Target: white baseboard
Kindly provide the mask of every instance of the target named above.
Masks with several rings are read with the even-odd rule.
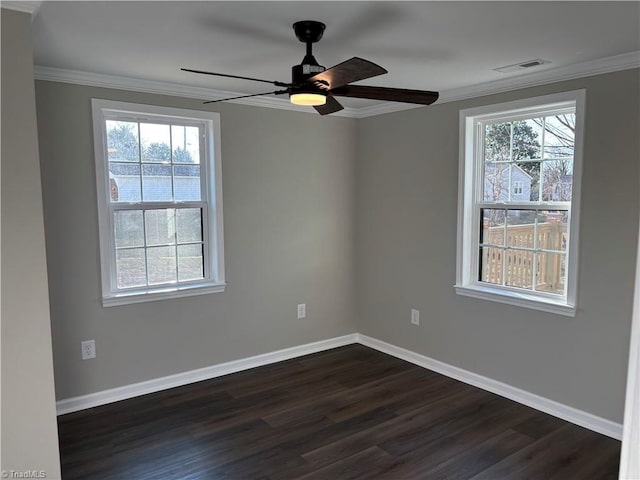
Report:
[[[498,381],[442,362],[414,352],[362,334],[356,334],[357,342],[374,349],[436,372],[520,403],[585,428],[618,440],[622,439],[622,424],[617,423],[594,415]]]
[[[56,403],[58,415],[69,413],[122,400],[221,376],[310,354],[354,343],[358,343],[463,382],[504,397],[575,424],[618,440],[622,439],[622,425],[498,381],[442,362],[417,353],[359,333],[347,335],[245,358],[134,384],[61,400]]]
[[[351,334],[298,346],[219,364],[134,384],[61,400],[56,403],[57,414],[61,415],[126,399],[217,377],[298,357],[350,344],[356,343],[357,334]]]

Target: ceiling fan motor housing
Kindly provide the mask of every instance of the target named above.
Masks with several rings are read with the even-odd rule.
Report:
[[[313,76],[326,70],[324,66],[319,65],[313,56],[305,56],[302,64],[293,66],[292,69],[292,84],[297,85],[306,83],[306,79]]]

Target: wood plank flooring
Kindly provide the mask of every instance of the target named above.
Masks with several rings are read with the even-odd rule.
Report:
[[[509,479],[580,480],[617,479],[620,442],[360,345],[352,345],[223,377],[61,416],[59,422],[63,479],[136,480],[187,480],[392,479],[490,480]]]

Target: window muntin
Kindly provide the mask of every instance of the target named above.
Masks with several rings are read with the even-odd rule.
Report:
[[[103,279],[103,304],[108,305],[224,290],[219,142],[219,123],[217,114],[98,100],[94,100],[94,122]]]
[[[582,127],[581,111],[583,94],[571,92],[562,94],[461,112],[461,167],[457,289],[458,293],[539,308],[536,304],[545,303],[540,309],[570,314],[575,311],[575,282],[577,275],[577,238],[571,238],[569,233],[577,231],[577,206],[576,183],[580,173],[580,146]]]

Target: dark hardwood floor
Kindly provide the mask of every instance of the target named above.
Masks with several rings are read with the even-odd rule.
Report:
[[[352,345],[219,378],[61,416],[59,420],[63,479],[159,480],[184,479],[284,480],[289,479],[461,479],[487,480],[510,479],[578,480],[617,479],[620,446],[619,442],[503,398],[359,345]]]

